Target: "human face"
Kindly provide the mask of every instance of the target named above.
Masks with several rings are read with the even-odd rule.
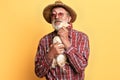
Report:
[[[51,19],[53,27],[57,27],[58,26],[62,23],[66,23],[70,22],[71,18],[71,17],[67,11],[63,8],[59,7],[57,7],[52,10]]]

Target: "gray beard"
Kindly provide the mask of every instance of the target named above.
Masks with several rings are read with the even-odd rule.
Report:
[[[54,29],[58,31],[60,28],[64,27],[68,27],[69,26],[68,22],[63,21],[57,26],[56,27],[54,23],[56,22],[54,21],[52,21],[52,25]]]

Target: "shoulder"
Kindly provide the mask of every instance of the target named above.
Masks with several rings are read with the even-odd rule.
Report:
[[[84,32],[73,29],[72,28],[72,32],[78,34],[80,36],[88,38],[88,35],[85,33]]]
[[[43,36],[39,41],[39,43],[46,43],[46,41],[50,40],[50,38],[51,40],[54,34],[54,32],[50,32],[52,33],[49,33]]]

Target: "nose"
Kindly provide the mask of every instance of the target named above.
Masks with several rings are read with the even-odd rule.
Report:
[[[60,15],[56,14],[55,18],[59,18],[59,16]]]

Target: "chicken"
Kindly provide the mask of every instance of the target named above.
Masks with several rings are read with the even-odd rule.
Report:
[[[66,57],[63,53],[62,51],[62,53],[57,56],[57,57],[53,59],[52,66],[52,68],[55,68],[56,65],[60,66],[61,68],[65,65],[66,61]],[[59,42],[61,44],[57,46],[59,46],[63,43],[62,42],[59,36],[55,36],[53,39],[53,43]]]

